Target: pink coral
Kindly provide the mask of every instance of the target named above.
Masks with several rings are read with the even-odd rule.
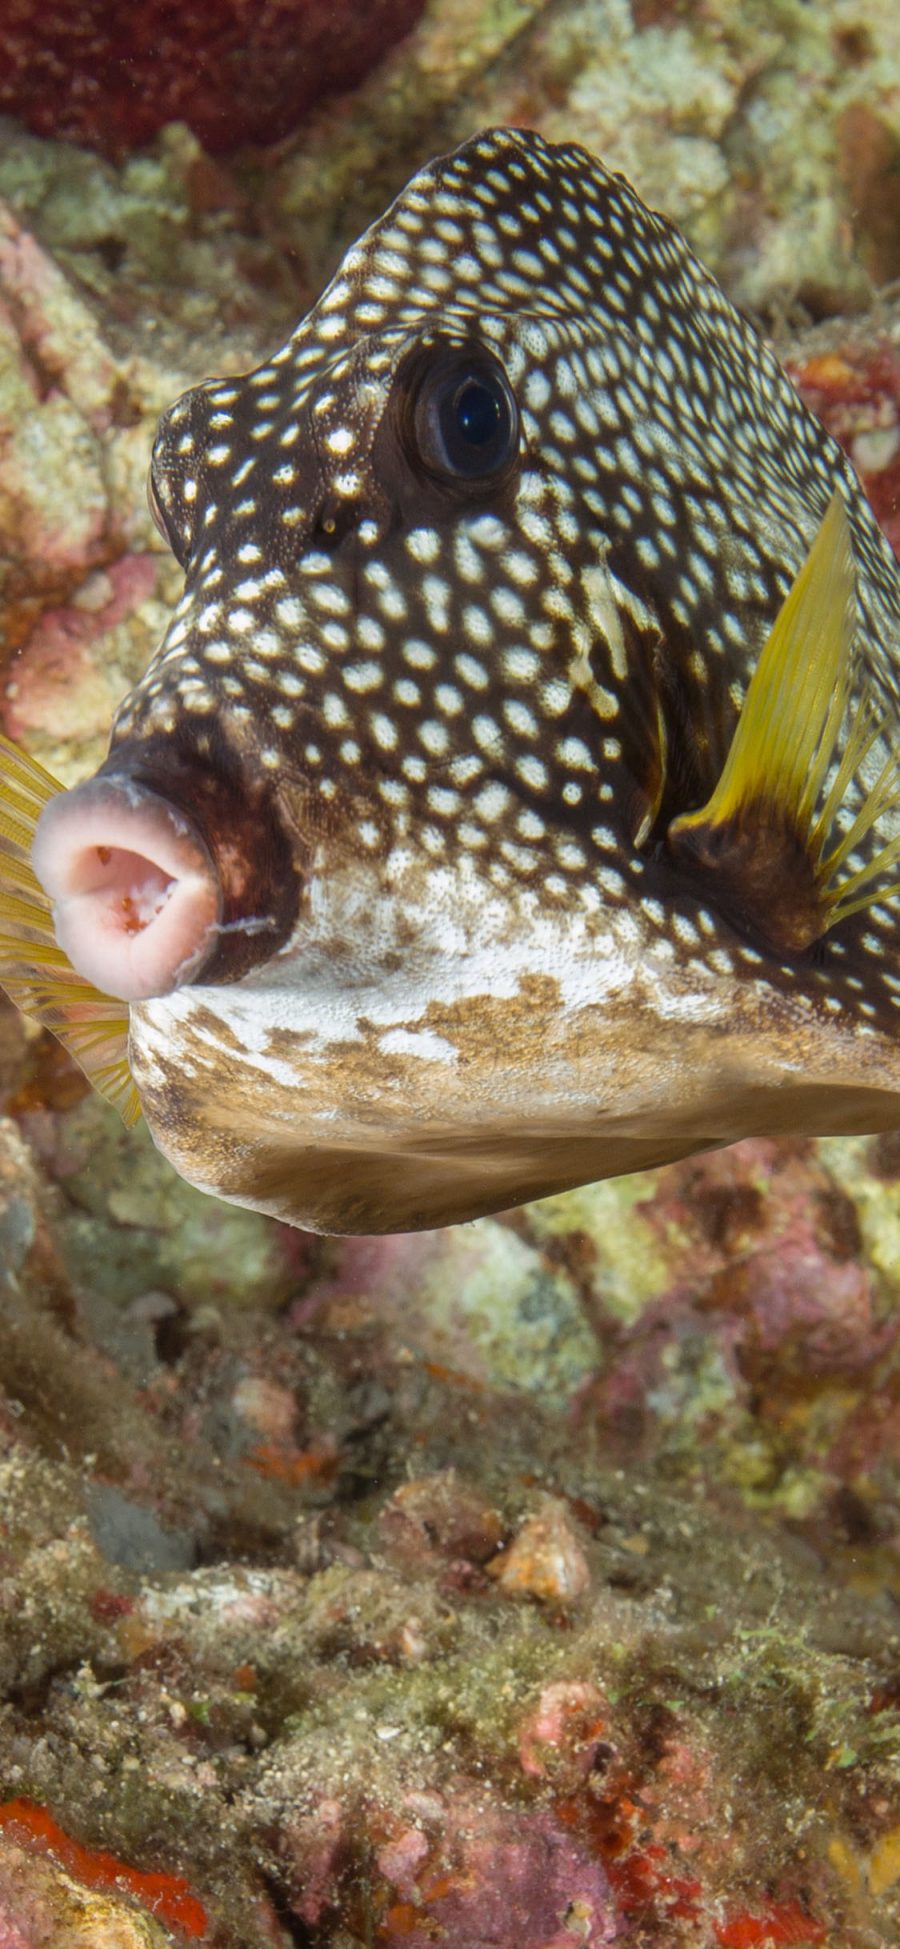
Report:
[[[388,1945],[403,1943],[403,1949],[434,1949],[435,1942],[452,1944],[454,1949],[600,1949],[618,1939],[617,1921],[604,1870],[548,1812],[507,1809],[478,1800],[469,1802],[464,1795],[450,1806],[440,1844],[417,1879],[415,1898],[390,1905],[382,1919],[381,1936]]]
[[[109,656],[108,632],[131,617],[155,590],[159,565],[151,555],[134,555],[119,558],[85,587],[78,602],[45,611],[15,661],[6,690],[4,725],[11,738],[25,740],[36,732],[56,736],[68,735],[75,741],[106,735],[118,697],[118,688],[105,669]]]
[[[900,554],[900,356],[887,331],[874,330],[866,321],[861,328],[844,327],[841,347],[822,351],[793,361],[788,368],[803,398],[847,450],[862,479],[875,513],[896,553]]]
[[[601,1736],[607,1727],[609,1712],[607,1702],[598,1687],[586,1680],[558,1680],[547,1685],[520,1725],[518,1749],[520,1764],[525,1775],[540,1778],[550,1775],[571,1789],[590,1772]]]
[[[311,1814],[299,1817],[292,1822],[286,1837],[284,1852],[296,1872],[299,1886],[291,1906],[299,1919],[311,1926],[318,1924],[325,1912],[333,1906],[338,1892],[340,1873],[351,1854],[353,1824],[348,1810],[335,1798],[323,1797]]]

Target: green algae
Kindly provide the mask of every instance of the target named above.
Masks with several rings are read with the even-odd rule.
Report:
[[[575,1285],[563,1275],[544,1274],[527,1245],[502,1224],[477,1228],[461,1228],[447,1237],[435,1268],[425,1270],[420,1291],[421,1301],[438,1328],[445,1319],[448,1353],[462,1335],[471,1352],[473,1371],[498,1388],[512,1387],[565,1397],[596,1368],[598,1346],[582,1310]]]
[[[187,1307],[222,1308],[259,1305],[276,1310],[289,1292],[290,1276],[279,1248],[277,1229],[256,1214],[211,1199],[180,1180],[156,1150],[145,1126],[126,1132],[115,1112],[92,1093],[67,1117],[59,1181],[64,1190],[67,1209],[60,1214],[60,1237],[72,1277],[91,1302],[115,1299],[119,1309],[135,1296],[154,1289],[172,1292]]]
[[[642,1209],[652,1196],[659,1174],[647,1172],[583,1187],[561,1196],[546,1198],[531,1210],[530,1218],[531,1235],[539,1242],[581,1234],[590,1249],[589,1279],[605,1315],[630,1326],[639,1317],[645,1306],[663,1293],[669,1277],[669,1260]]]

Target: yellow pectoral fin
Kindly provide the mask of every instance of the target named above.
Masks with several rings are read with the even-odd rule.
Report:
[[[127,1007],[100,992],[76,973],[56,942],[51,907],[29,864],[35,827],[42,808],[64,788],[33,759],[0,734],[0,985],[19,1009],[52,1032],[81,1067],[95,1089],[116,1107],[127,1126],[133,1125],[140,1117],[140,1101],[131,1076],[127,1054],[129,1020]]]
[[[776,952],[801,953],[838,921],[889,891],[884,882],[900,855],[900,841],[890,840],[853,872],[840,876],[849,858],[885,813],[900,805],[896,761],[892,756],[866,795],[850,828],[829,848],[831,833],[852,781],[884,727],[864,697],[837,764],[837,750],[851,697],[856,616],[854,567],[848,520],[841,497],[835,492],[809,552],[777,616],[751,680],[720,779],[706,806],[674,819],[668,833],[669,854],[689,873],[703,876],[711,899]]]
[[[707,806],[676,822],[680,830],[702,823],[721,824],[757,798],[779,805],[785,816],[800,825],[815,804],[845,710],[855,615],[854,574],[848,524],[842,501],[834,495],[810,551],[779,612],[751,680],[721,777]]]

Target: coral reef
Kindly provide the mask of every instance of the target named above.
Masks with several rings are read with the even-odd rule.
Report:
[[[174,10],[167,0],[146,0],[138,11],[126,0],[85,0],[76,12],[58,0],[43,6],[26,2],[8,10],[0,28],[0,110],[17,115],[37,135],[63,137],[117,158],[149,142],[164,124],[183,119],[212,154],[243,143],[271,142],[289,133],[324,93],[355,86],[381,54],[413,24],[423,0],[371,0],[364,10],[343,0],[282,0],[282,4],[254,7],[245,0],[191,0]]]
[[[12,1095],[3,1151],[3,1568],[0,1896],[29,1949],[48,1904],[59,1949],[84,1941],[72,1894],[130,1918],[124,1942],[189,1939],[201,1905],[215,1943],[452,1943],[562,1949],[581,1942],[742,1949],[773,1943],[891,1944],[900,1925],[900,1733],[897,1484],[900,1167],[888,1140],[795,1146],[758,1141],[621,1186],[605,1185],[460,1232],[386,1241],[310,1241],[172,1186],[144,1139],[121,1137],[103,1104],[54,1107]],[[565,1325],[577,1293],[595,1354],[583,1371],[497,1352],[483,1330],[496,1293],[504,1317],[512,1264],[522,1324]],[[199,1225],[205,1242],[206,1285],[191,1241]]]
[[[200,1197],[174,1178],[141,1130],[128,1136],[51,1042],[1,1005],[0,1041],[0,1949],[155,1949],[203,1940],[224,1949],[489,1949],[812,1949],[890,1949],[900,1937],[900,1141],[754,1142],[442,1234],[380,1240],[317,1240]],[[768,318],[800,388],[852,454],[885,530],[900,547],[900,307],[890,293],[867,309],[871,284],[900,270],[894,182],[898,69],[888,0],[769,7],[607,0],[433,0],[410,36],[351,97],[314,108],[295,141],[261,161],[212,161],[183,126],[122,166],[20,134],[0,140],[0,480],[3,724],[69,781],[100,761],[112,708],[154,649],[180,581],[145,510],[144,477],[156,413],[200,374],[240,369],[277,342],[345,244],[424,155],[493,119],[527,120],[600,150],[677,218],[741,300]],[[854,315],[793,328],[798,297],[818,316],[846,306]]]
[[[743,0],[707,0],[699,7],[666,0],[430,0],[416,29],[356,92],[351,116],[341,101],[316,109],[265,185],[269,223],[300,258],[309,280],[319,283],[356,232],[375,217],[421,161],[495,121],[538,127],[554,141],[579,141],[629,177],[647,202],[671,215],[743,309],[775,320],[799,301],[816,317],[866,306],[875,287],[900,276],[900,204],[898,198],[900,62],[893,0],[832,0],[812,8],[798,0],[746,5]]]
[[[888,302],[852,326],[828,323],[794,341],[788,363],[791,374],[804,398],[848,452],[867,489],[873,509],[896,552],[900,555],[900,337],[895,310]]]

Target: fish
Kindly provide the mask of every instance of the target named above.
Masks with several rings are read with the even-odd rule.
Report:
[[[900,574],[848,458],[802,403],[776,359],[668,222],[582,148],[499,127],[423,167],[352,249],[286,344],[249,374],[197,384],[162,415],[150,463],[150,509],[184,572],[184,589],[158,652],[115,716],[108,755],[95,777],[67,790],[8,742],[0,758],[0,979],[18,1005],[52,1028],[128,1122],[142,1113],[161,1152],[193,1186],[313,1231],[379,1233],[451,1224],[756,1134],[876,1132],[900,1127],[900,797],[897,774]]]

